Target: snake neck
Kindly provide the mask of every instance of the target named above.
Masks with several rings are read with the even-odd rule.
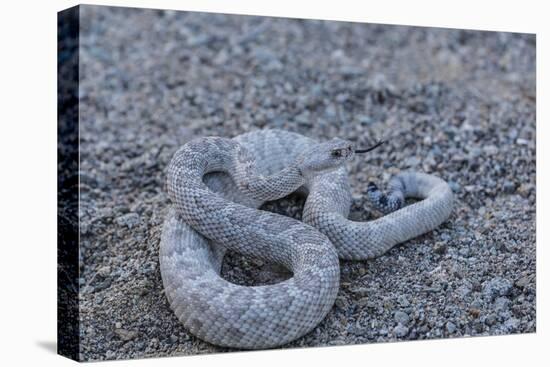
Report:
[[[284,197],[297,190],[300,186],[304,185],[306,181],[299,167],[298,160],[276,173],[266,176],[260,174],[257,165],[255,158],[241,145],[237,145],[235,152],[232,156],[231,167],[226,171],[232,178],[242,192],[254,199],[264,201],[275,200]]]
[[[194,187],[203,189],[207,189],[202,180],[205,175],[212,172],[224,172],[231,176],[238,188],[246,195],[256,200],[264,201],[275,200],[286,196],[295,191],[306,182],[299,167],[299,160],[276,173],[266,176],[261,174],[254,157],[245,147],[230,139],[215,137],[208,137],[191,141],[182,147],[174,156],[168,170],[168,192],[177,203],[177,192]]]

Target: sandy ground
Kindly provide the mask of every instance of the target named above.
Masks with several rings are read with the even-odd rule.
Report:
[[[434,231],[396,247],[373,261],[341,262],[341,288],[337,301],[325,320],[309,334],[285,347],[315,346],[535,332],[535,36],[529,35],[317,21],[82,6],[81,10],[80,91],[81,191],[80,326],[82,359],[95,360],[221,352],[227,351],[199,340],[185,330],[170,309],[163,292],[158,263],[158,249],[161,226],[170,203],[164,190],[165,168],[176,149],[192,137],[208,135],[234,136],[253,129],[273,127],[295,131],[323,141],[336,136],[365,144],[386,135],[391,141],[365,159],[357,159],[349,165],[354,201],[351,217],[361,221],[377,216],[366,204],[364,193],[368,180],[384,186],[393,174],[409,168],[438,175],[448,181],[456,194],[456,207],[450,219]],[[232,254],[224,265],[224,277],[243,284],[253,284],[283,276],[269,265]],[[293,196],[263,208],[300,218],[303,199]]]

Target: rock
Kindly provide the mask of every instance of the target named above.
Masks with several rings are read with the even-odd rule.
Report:
[[[437,254],[441,255],[447,252],[447,245],[443,242],[437,242],[433,247],[433,252]]]
[[[462,298],[466,297],[467,296],[471,293],[472,289],[472,288],[469,284],[465,284],[463,285],[462,285],[456,289],[455,293]]]
[[[467,247],[463,247],[459,249],[459,254],[463,257],[468,257],[470,253],[470,249]]]
[[[368,296],[369,292],[368,288],[364,287],[358,287],[360,288],[356,288],[352,289],[352,292],[358,296],[359,298],[363,298],[367,296]]]
[[[396,311],[394,314],[394,320],[399,324],[401,324],[405,326],[408,325],[409,321],[409,315],[406,313],[402,311]]]
[[[140,218],[138,214],[136,213],[130,213],[126,214],[116,218],[116,221],[119,226],[125,226],[131,229],[136,226],[140,223]]]
[[[127,330],[119,328],[118,328],[114,330],[115,334],[122,340],[124,341],[128,341],[133,339],[137,337],[138,333],[137,331]]]
[[[112,282],[113,281],[109,278],[106,278],[106,279],[93,285],[93,291],[91,292],[95,292],[104,290],[110,287]]]
[[[395,328],[394,326],[393,333],[398,337],[405,337],[409,332],[409,328],[401,324],[398,324]]]
[[[499,150],[498,147],[497,147],[493,145],[488,145],[483,147],[483,151],[488,155],[493,155],[498,154]]]
[[[309,113],[305,112],[295,116],[294,120],[299,124],[303,126],[311,126],[312,122]]]
[[[508,329],[510,331],[515,331],[518,327],[520,323],[520,320],[516,318],[510,318],[504,322],[504,327]]]
[[[511,194],[515,192],[516,191],[516,187],[515,183],[514,183],[510,181],[506,181],[503,185],[503,189],[504,193]]]
[[[480,299],[475,299],[471,304],[472,308],[478,309],[482,309],[484,306],[484,302]],[[480,290],[479,288],[478,292]]]
[[[359,115],[356,117],[359,123],[363,125],[368,125],[373,123],[373,121],[371,117],[367,115]]]
[[[410,157],[406,159],[405,164],[406,167],[413,167],[418,166],[421,162],[421,160],[417,157]]]
[[[501,313],[509,309],[511,303],[509,299],[505,297],[498,297],[494,302],[494,309],[499,313]]]
[[[478,319],[477,319],[472,322],[473,329],[474,329],[476,333],[482,333],[484,330],[484,326],[482,322]]]
[[[517,139],[516,143],[519,145],[528,145],[529,143],[529,141],[525,139],[520,138],[518,139]]]
[[[94,187],[99,186],[98,182],[100,181],[91,173],[82,171],[79,173],[80,185],[86,185],[92,187]]]
[[[335,301],[335,305],[342,310],[347,310],[347,309],[349,305],[348,301],[343,297],[337,297]]]
[[[495,314],[489,314],[485,319],[485,324],[489,326],[493,326],[497,321],[498,318],[497,317]]]
[[[449,182],[448,183],[450,187],[453,192],[454,193],[458,193],[460,190],[460,185],[457,183],[453,181]]]
[[[473,307],[469,309],[469,313],[472,317],[477,318],[480,316],[481,312],[481,310],[477,308],[473,308]]]
[[[464,189],[469,193],[472,193],[480,190],[480,188],[478,186],[474,185],[466,185],[465,187],[464,185]]]
[[[449,322],[446,323],[446,329],[449,334],[452,334],[456,332],[457,328],[455,324],[449,321]]]
[[[482,293],[490,299],[494,299],[499,296],[505,296],[509,295],[512,289],[512,283],[508,280],[504,278],[497,277],[483,283]]]
[[[110,275],[111,273],[111,267],[109,266],[104,266],[99,269],[98,270],[98,274],[103,277],[106,277]]]
[[[367,268],[365,266],[361,266],[358,270],[358,273],[360,277],[364,276],[367,272]]]
[[[111,350],[107,350],[105,354],[105,357],[108,359],[112,359],[116,358],[116,354],[117,355],[115,351]]]
[[[529,285],[530,281],[529,277],[525,276],[520,278],[515,282],[515,285],[520,288],[525,288]]]
[[[357,336],[367,336],[369,332],[369,329],[355,325],[356,326],[351,326],[348,330],[348,332]]]
[[[410,305],[410,303],[406,296],[402,295],[398,297],[398,303],[399,303],[401,307],[409,307]]]

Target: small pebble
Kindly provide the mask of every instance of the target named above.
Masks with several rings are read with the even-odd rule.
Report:
[[[398,324],[393,330],[394,334],[398,337],[405,337],[409,332],[409,328],[401,324]]]
[[[493,326],[497,321],[497,316],[495,314],[491,314],[486,317],[485,322],[488,326]]]
[[[437,242],[433,247],[433,252],[440,255],[446,253],[447,249],[447,245],[443,242]]]
[[[484,283],[482,290],[483,294],[493,299],[499,296],[504,296],[509,295],[512,289],[512,283],[508,280],[504,278],[496,277]]]
[[[396,311],[394,314],[394,320],[398,323],[406,326],[409,322],[409,316],[404,312],[400,311]]]
[[[133,339],[137,337],[138,334],[137,331],[128,330],[122,329],[117,328],[116,330],[115,328],[115,333],[121,340],[128,341]]]
[[[455,333],[457,329],[455,324],[449,321],[449,322],[446,323],[446,329],[449,334],[451,334]]]
[[[116,220],[118,225],[121,226],[125,226],[131,229],[136,226],[140,223],[140,218],[138,214],[134,213],[129,213],[124,215],[117,218]]]

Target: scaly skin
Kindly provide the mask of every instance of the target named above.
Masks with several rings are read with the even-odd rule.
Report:
[[[351,198],[347,172],[343,164],[330,171],[316,171],[324,162],[315,162],[325,146],[342,146],[342,140],[321,144],[298,134],[276,130],[262,130],[241,135],[233,139],[211,137],[195,140],[187,144],[176,153],[168,169],[168,191],[174,206],[165,222],[160,247],[161,274],[169,303],[186,328],[199,338],[217,345],[247,349],[269,348],[287,343],[309,332],[324,318],[334,303],[339,284],[339,258],[360,260],[379,256],[396,244],[432,230],[449,217],[452,209],[452,192],[444,181],[434,176],[418,173],[403,173],[395,177],[389,198],[402,197],[416,197],[422,200],[371,222],[354,222],[347,219]],[[249,287],[232,284],[220,277],[221,262],[227,249],[281,264],[292,271],[293,277],[276,285]],[[309,193],[304,209],[303,222],[257,209],[264,201],[283,197],[297,190]],[[375,205],[383,197],[380,193],[375,199]]]

